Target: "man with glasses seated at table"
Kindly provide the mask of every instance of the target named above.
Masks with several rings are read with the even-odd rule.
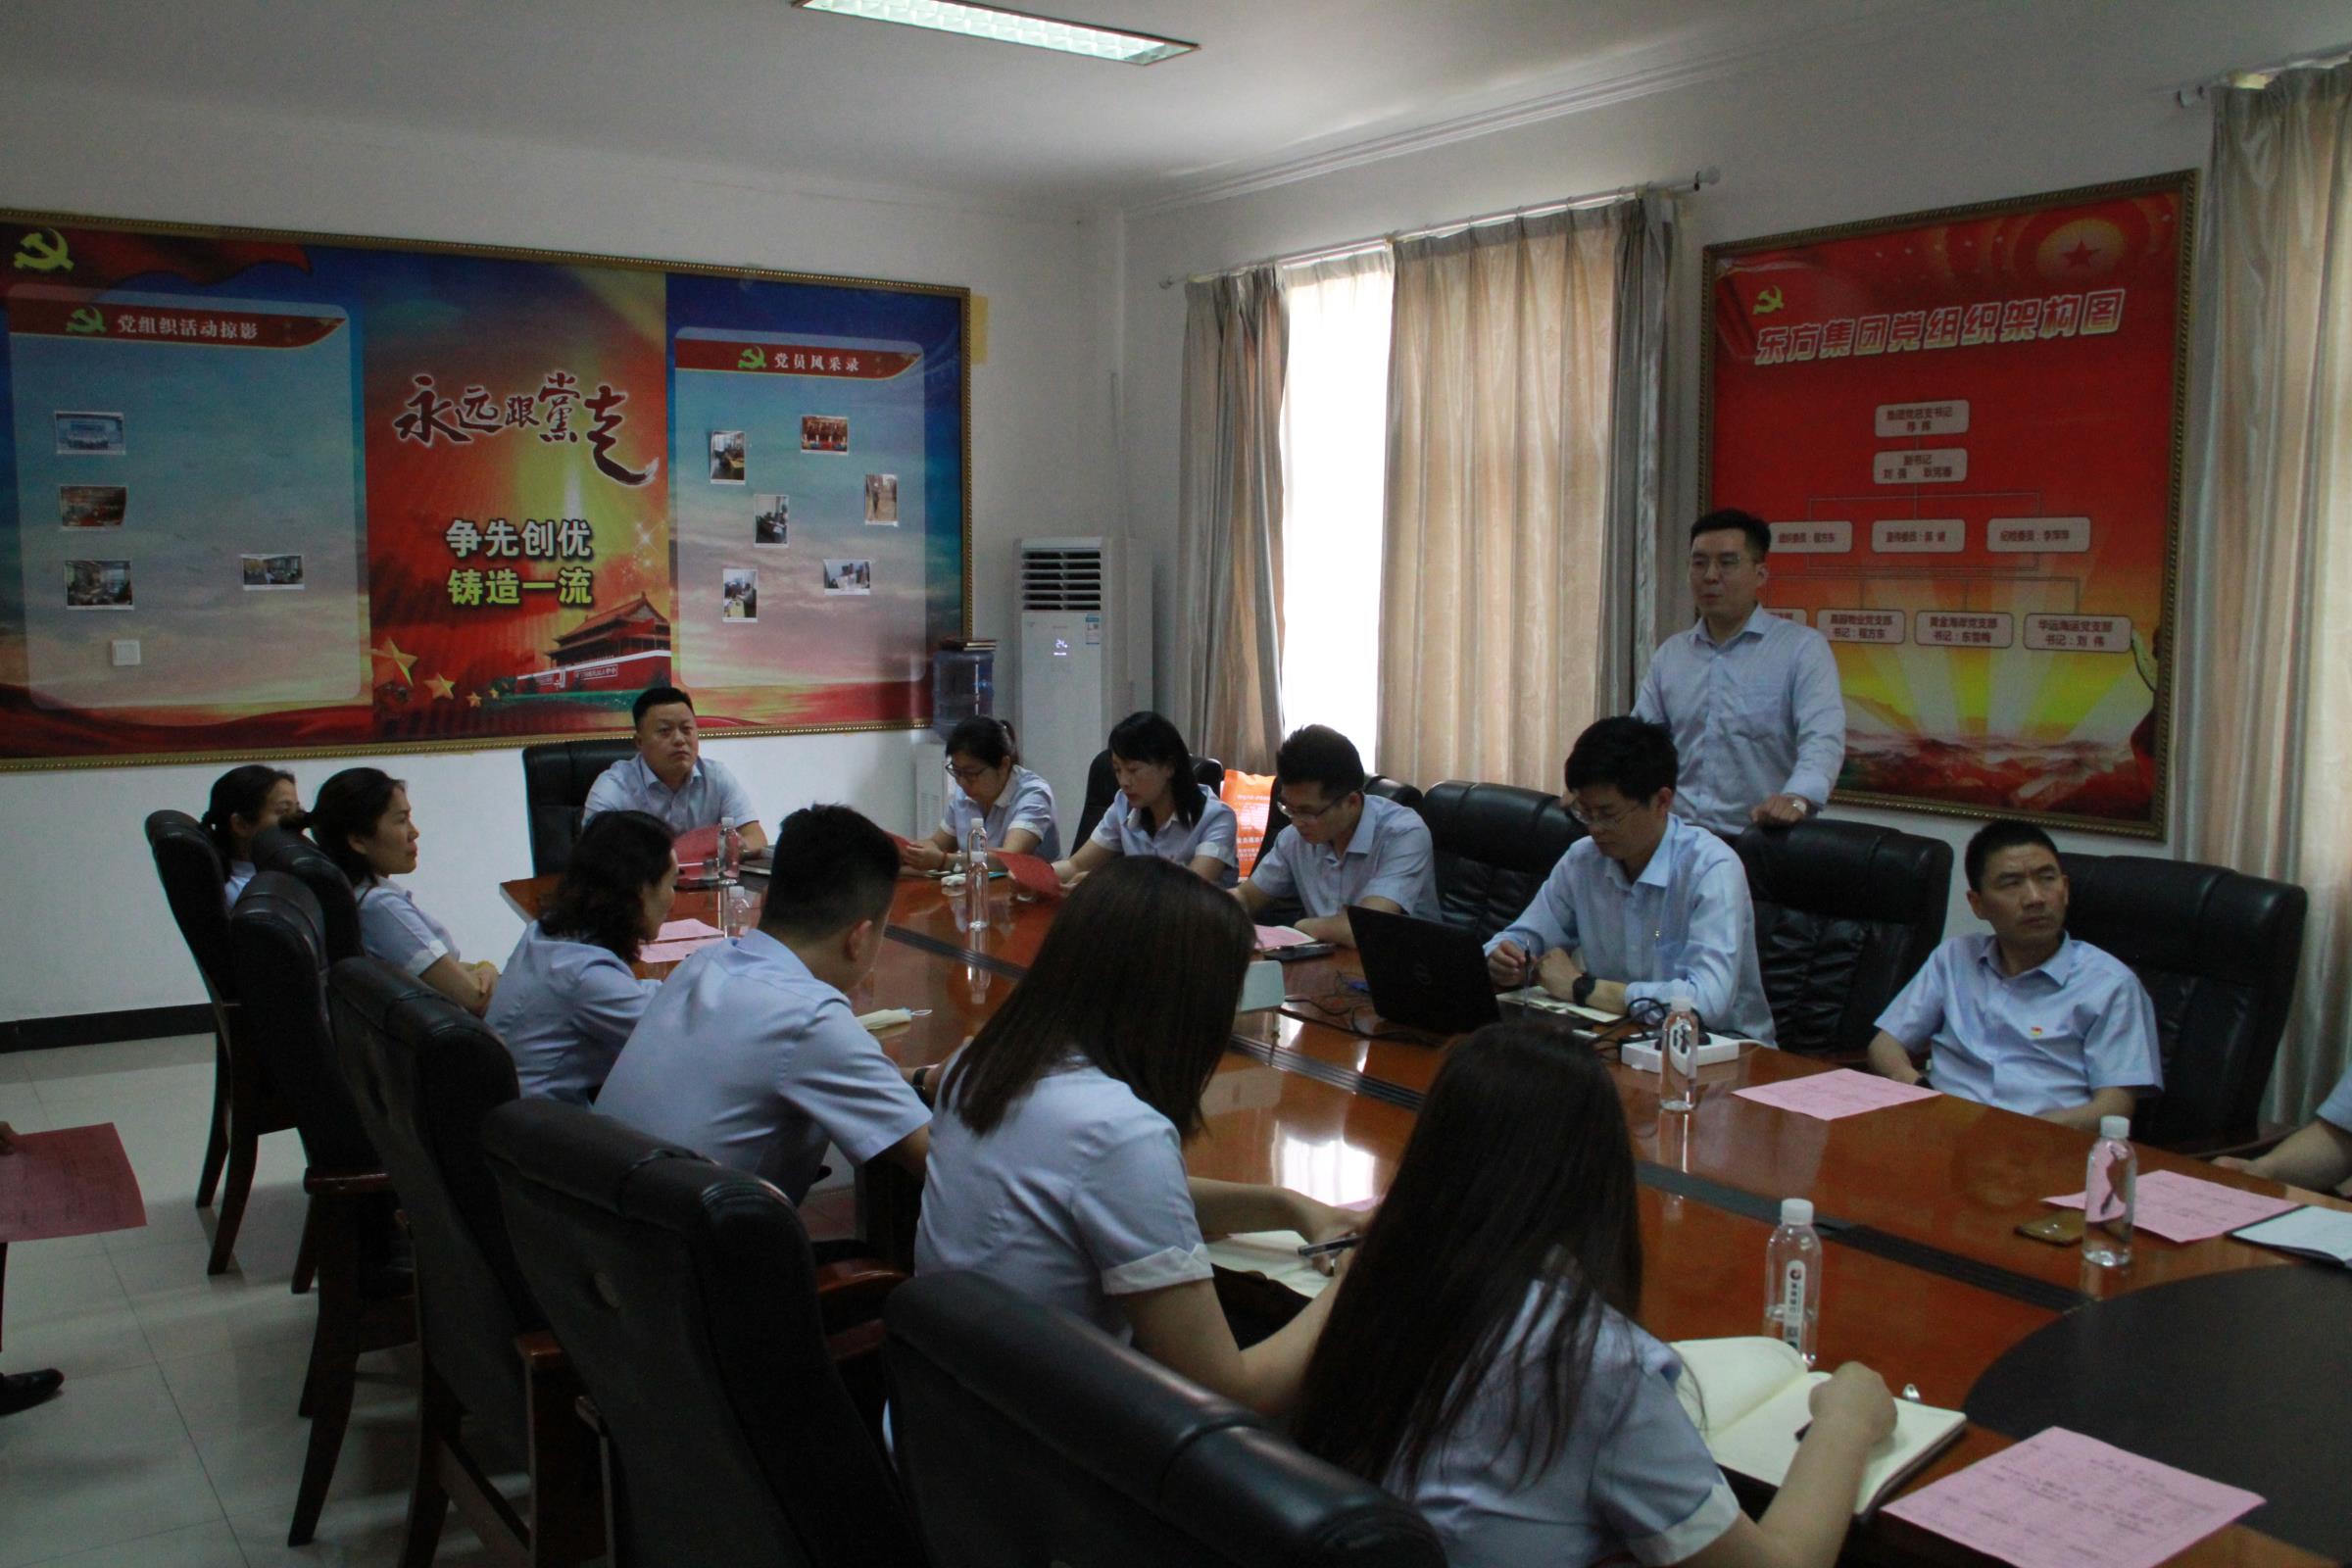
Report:
[[[1317,941],[1355,945],[1348,909],[1352,905],[1433,920],[1438,917],[1432,838],[1419,813],[1400,803],[1364,793],[1366,774],[1354,743],[1331,727],[1310,724],[1293,732],[1280,746],[1275,760],[1276,791],[1291,823],[1265,849],[1249,878],[1232,891],[1253,918],[1271,905],[1294,899],[1307,911],[1295,928]]]
[[[1490,975],[1499,988],[1539,984],[1552,995],[1613,1014],[1665,1005],[1675,991],[1688,989],[1704,1027],[1717,1034],[1773,1045],[1776,1036],[1755,952],[1751,902],[1741,861],[1722,839],[1676,816],[1673,807],[1679,760],[1666,727],[1628,716],[1601,719],[1581,734],[1565,761],[1565,806],[1590,833],[1569,848],[1524,913],[1486,945]]]
[[[632,709],[637,755],[612,764],[593,784],[583,806],[582,822],[606,810],[636,809],[660,818],[674,837],[716,826],[722,818],[734,818],[747,856],[767,847],[767,837],[748,794],[728,769],[714,760],[700,759],[698,726],[690,695],[675,686],[656,686],[640,694]]]
[[[2103,1116],[2131,1114],[2137,1097],[2160,1090],[2162,1075],[2152,1002],[2134,974],[2117,958],[2064,931],[2070,889],[2054,845],[2040,829],[2017,820],[1990,822],[1971,839],[1964,856],[1969,906],[1992,931],[1947,938],[1881,1016],[1869,1051],[1870,1064],[1881,1075],[2080,1129],[2095,1130]]]

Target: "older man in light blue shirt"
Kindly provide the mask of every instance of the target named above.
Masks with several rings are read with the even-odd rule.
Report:
[[[2136,1098],[2162,1089],[2162,1071],[2152,1003],[2132,970],[2107,953],[2066,935],[2068,884],[2053,845],[2031,824],[1996,820],[1974,836],[1964,855],[1971,909],[1992,927],[1990,935],[1961,935],[1945,941],[1880,1017],[1869,1054],[1874,1069],[1890,1078],[2084,1130],[2095,1129],[2103,1116],[2130,1115]]]
[[[1308,725],[1288,736],[1276,755],[1276,790],[1291,824],[1266,845],[1249,878],[1233,891],[1253,917],[1273,905],[1295,899],[1306,912],[1296,928],[1316,940],[1354,945],[1348,909],[1355,904],[1427,920],[1439,918],[1432,838],[1419,813],[1397,802],[1364,793],[1366,774],[1355,747],[1345,735],[1326,726]]]
[[[1786,826],[1824,806],[1842,766],[1845,742],[1844,707],[1834,656],[1820,632],[1763,610],[1757,598],[1768,576],[1769,526],[1747,513],[1726,510],[1704,515],[1692,527],[1690,574],[1701,618],[1658,647],[1642,682],[1635,709],[1636,715],[1670,727],[1681,762],[1674,808],[1682,818],[1729,837],[1755,821]]]
[[[1526,911],[1486,945],[1491,975],[1500,987],[1538,982],[1554,995],[1607,1011],[1622,1012],[1641,1003],[1664,1004],[1686,989],[1704,1025],[1713,1032],[1772,1044],[1777,1040],[1755,952],[1752,908],[1741,861],[1720,838],[1678,819],[1672,811],[1676,756],[1665,728],[1631,716],[1599,720],[1580,736],[1565,766],[1570,809],[1590,830],[1558,862]]]
[[[690,696],[676,687],[654,687],[641,694],[633,708],[636,755],[612,764],[593,784],[583,806],[582,823],[603,811],[621,809],[641,810],[662,820],[675,837],[716,825],[725,817],[736,821],[747,853],[755,853],[767,844],[764,829],[746,790],[722,764],[699,757],[699,733]]]

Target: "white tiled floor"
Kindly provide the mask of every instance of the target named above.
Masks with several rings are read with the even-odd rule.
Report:
[[[114,1121],[140,1181],[150,1222],[144,1230],[10,1247],[0,1315],[0,1371],[55,1366],[67,1373],[63,1393],[44,1405],[0,1420],[0,1568],[28,1564],[202,1568],[289,1563],[370,1565],[396,1562],[413,1465],[414,1359],[405,1351],[366,1357],[352,1420],[316,1543],[296,1550],[283,1545],[309,1429],[295,1411],[316,1307],[287,1289],[303,1216],[301,1146],[291,1131],[264,1139],[260,1169],[229,1274],[206,1277],[213,1212],[192,1207],[207,1128],[213,1073],[209,1036],[0,1054],[0,1117],[24,1132]],[[444,1528],[439,1563],[479,1563],[488,1558],[454,1514]]]

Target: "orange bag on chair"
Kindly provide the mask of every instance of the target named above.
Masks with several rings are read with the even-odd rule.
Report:
[[[1236,813],[1238,866],[1245,876],[1255,865],[1267,824],[1275,780],[1272,775],[1257,775],[1227,769],[1219,796]]]

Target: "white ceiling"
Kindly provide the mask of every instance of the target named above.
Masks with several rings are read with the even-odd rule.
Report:
[[[76,85],[100,114],[113,94],[522,139],[760,169],[772,177],[930,189],[1027,205],[1134,207],[1247,181],[1338,152],[1497,114],[1556,112],[1599,89],[1636,91],[1921,5],[1922,0],[1039,0],[1048,14],[1197,41],[1199,52],[1144,69],[793,10],[786,0],[0,0],[0,74]]]

